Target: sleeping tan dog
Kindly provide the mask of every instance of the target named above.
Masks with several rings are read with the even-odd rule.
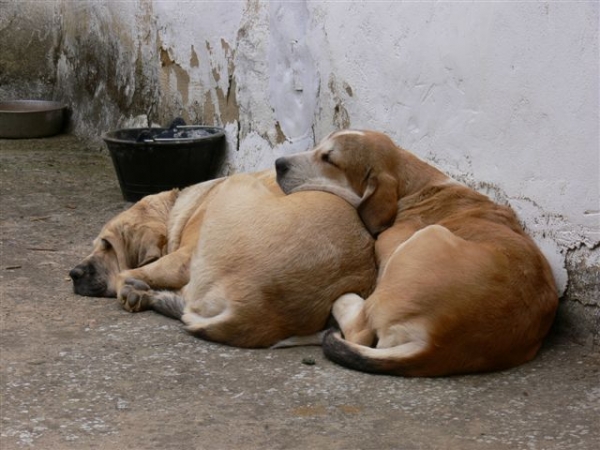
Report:
[[[110,271],[118,273],[103,294],[116,294],[126,310],[134,312],[150,309],[183,321],[190,332],[202,338],[240,347],[268,347],[294,337],[293,344],[314,343],[312,336],[325,328],[334,301],[343,294],[353,292],[366,295],[372,290],[376,275],[372,238],[365,229],[355,210],[339,197],[323,192],[307,192],[285,197],[274,182],[274,173],[261,176],[237,175],[210,184],[147,197],[105,226],[95,244],[105,253],[109,251],[113,254]],[[148,265],[134,269],[146,260]],[[93,254],[87,261],[99,258]]]
[[[147,196],[106,223],[94,241],[91,254],[70,271],[75,294],[94,297],[115,297],[123,286],[125,279],[132,278],[142,281],[156,289],[178,290],[189,282],[189,265],[192,253],[196,247],[207,204],[225,178],[220,178],[188,187],[182,191],[174,190]],[[282,192],[275,182],[274,171],[264,171],[252,174],[276,195]]]
[[[435,376],[506,369],[528,361],[535,356],[553,321],[558,302],[556,288],[549,265],[531,239],[525,235],[513,211],[462,185],[393,143],[387,136],[377,132],[347,130],[331,134],[312,151],[277,159],[278,183],[286,193],[315,189],[335,193],[355,206],[368,229],[378,237],[375,246],[379,272],[376,290],[365,300],[354,294],[344,295],[334,304],[333,313],[345,338],[332,331],[326,335],[323,343],[325,354],[335,362],[361,371],[412,376]]]

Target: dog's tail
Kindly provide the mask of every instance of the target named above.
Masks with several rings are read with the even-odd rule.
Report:
[[[427,345],[422,342],[411,342],[389,348],[373,348],[349,342],[343,338],[338,330],[330,329],[324,336],[322,345],[325,356],[330,360],[345,367],[368,373],[409,376],[428,376],[426,365],[428,358]]]

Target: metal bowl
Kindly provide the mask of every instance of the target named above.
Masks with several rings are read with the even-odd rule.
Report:
[[[51,136],[55,135],[61,132],[64,126],[65,112],[66,106],[60,103],[51,101],[27,100],[17,100],[13,101],[0,102],[0,138],[37,138]]]

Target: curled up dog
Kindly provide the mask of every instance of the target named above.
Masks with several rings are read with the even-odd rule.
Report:
[[[278,159],[276,163],[278,183],[286,194],[315,190],[336,194],[354,206],[368,229],[377,238],[375,248],[378,270],[376,289],[366,298],[352,293],[341,296],[332,307],[341,331],[328,332],[323,342],[324,352],[333,361],[361,371],[409,376],[436,376],[507,369],[526,362],[534,358],[551,326],[558,304],[557,292],[550,267],[541,252],[524,232],[513,211],[453,180],[435,168],[395,145],[386,135],[370,131],[345,130],[328,135],[314,150]]]

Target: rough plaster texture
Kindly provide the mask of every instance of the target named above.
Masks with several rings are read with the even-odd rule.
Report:
[[[101,133],[117,127],[132,124],[145,124],[148,116],[155,116],[158,109],[158,67],[154,62],[157,58],[155,22],[151,12],[151,3],[146,1],[132,2],[59,1],[53,2],[39,2],[15,0],[0,1],[0,100],[24,98],[57,99],[70,106],[71,118],[70,122],[71,130],[77,134],[98,140]]]
[[[582,335],[598,335],[600,328],[600,249],[598,34],[599,7],[597,2],[478,2],[474,3],[406,2],[314,2],[308,1],[184,2],[151,1],[125,2],[59,0],[55,2],[2,2],[0,13],[0,98],[27,95],[61,98],[72,106],[74,132],[96,139],[102,131],[117,127],[165,122],[180,114],[190,122],[222,125],[227,131],[230,145],[223,173],[268,167],[278,155],[306,149],[333,129],[344,127],[371,128],[387,132],[399,143],[462,181],[513,207],[550,260],[564,301],[561,308],[565,326]]]

